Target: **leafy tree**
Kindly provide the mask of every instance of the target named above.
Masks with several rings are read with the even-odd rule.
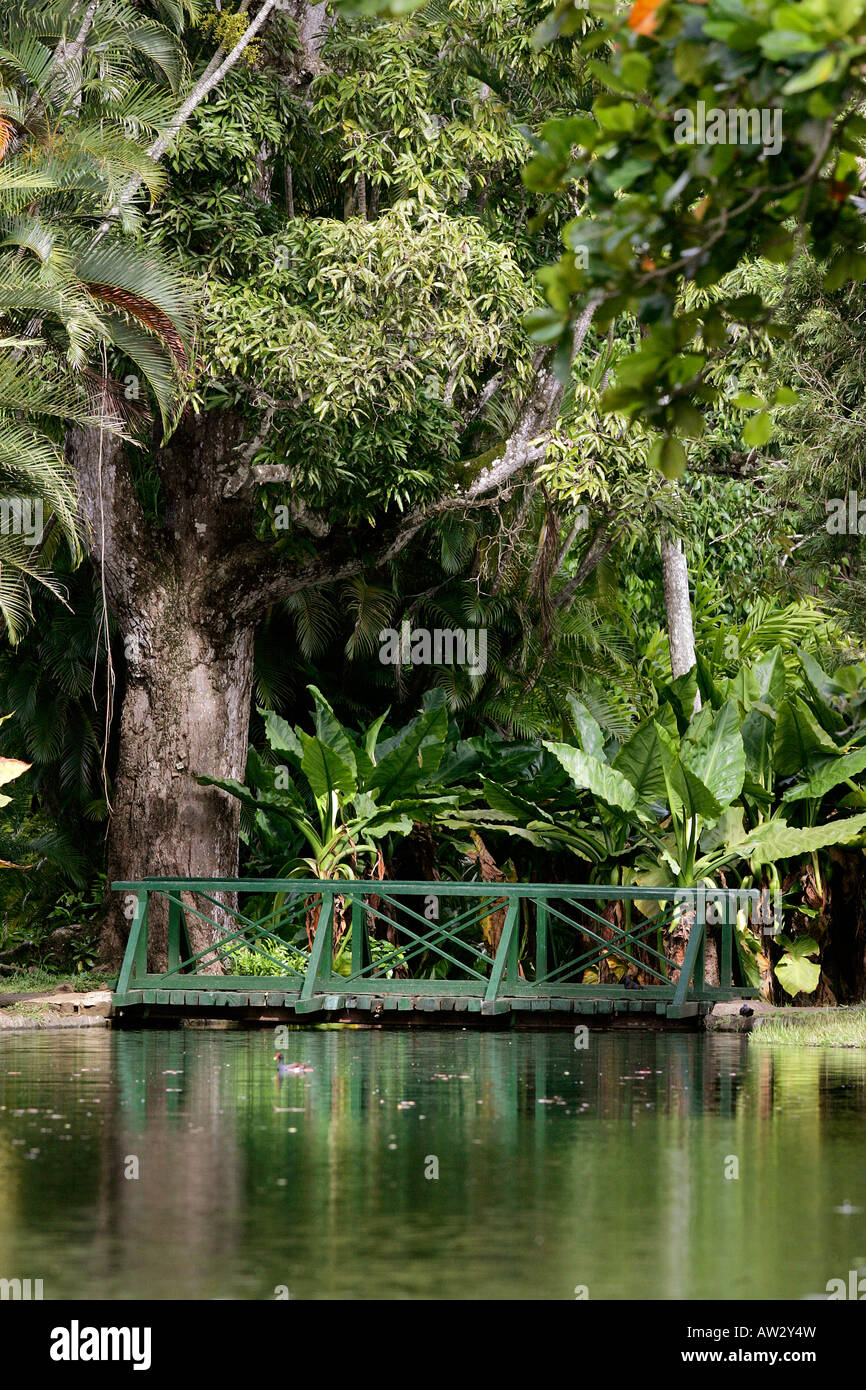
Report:
[[[737,294],[726,288],[726,277],[749,255],[784,263],[804,248],[830,263],[826,281],[831,288],[866,275],[858,192],[858,159],[863,153],[862,4],[814,0],[795,6],[752,0],[732,6],[725,0],[696,5],[668,0],[640,0],[625,13],[603,3],[592,8],[601,19],[582,44],[601,90],[590,115],[551,121],[525,174],[530,188],[550,189],[573,184],[580,190],[581,213],[564,231],[565,255],[543,275],[550,306],[535,319],[536,334],[544,340],[558,339],[567,353],[569,320],[589,299],[603,328],[624,311],[632,311],[645,330],[639,347],[619,369],[605,405],[664,431],[653,458],[668,475],[682,473],[685,454],[675,435],[700,435],[705,405],[718,399],[719,385],[709,378],[709,364],[730,352],[734,327],[771,321],[770,307],[761,293]],[[749,421],[744,442],[758,445],[768,439],[773,422],[763,410]],[[559,5],[553,31],[573,31],[584,19],[570,4]],[[682,293],[686,285],[713,292],[698,300]]]
[[[514,4],[506,72],[497,47],[507,18],[468,4],[393,25],[344,24],[302,5],[267,30],[251,71],[237,71],[188,120],[172,153],[176,173],[152,225],[154,244],[178,246],[201,294],[200,369],[179,426],[167,442],[154,441],[148,467],[158,480],[154,514],[141,508],[139,480],[122,441],[81,429],[70,438],[69,455],[88,506],[98,494],[101,446],[106,592],[122,634],[127,666],[110,848],[110,877],[176,872],[228,876],[237,870],[237,807],[193,777],[241,778],[244,772],[256,629],[274,605],[302,604],[309,592],[373,574],[440,519],[509,498],[514,479],[530,470],[557,415],[563,392],[542,353],[535,358],[515,319],[533,300],[526,278],[529,208],[517,177],[519,130],[488,78],[513,86],[531,120],[539,110],[538,90],[522,74],[554,73],[565,109],[580,89],[573,54],[536,56],[531,44],[537,9]],[[422,104],[439,134],[423,144],[399,133],[413,125]],[[402,46],[421,74],[404,92],[393,87]],[[198,35],[189,46],[193,72],[218,71]],[[495,403],[512,413],[504,439],[487,413]],[[224,122],[230,137],[217,172],[212,146]],[[476,34],[475,48],[452,41],[455,22]],[[309,146],[322,140],[323,177],[316,177]],[[470,124],[482,137],[470,163],[464,162]],[[523,239],[502,239],[515,208]],[[350,187],[333,207],[334,180]],[[117,950],[125,923],[118,921],[110,943]]]

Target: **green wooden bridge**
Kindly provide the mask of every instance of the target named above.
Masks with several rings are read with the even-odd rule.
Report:
[[[112,885],[125,899],[132,926],[113,1001],[117,1017],[125,1022],[183,1017],[232,1017],[252,1020],[425,1022],[464,1024],[490,1016],[514,1015],[528,1022],[566,1022],[565,1015],[650,1015],[663,1020],[697,1019],[717,1001],[759,994],[735,983],[733,942],[738,910],[756,894],[725,890],[513,883],[151,878]],[[706,983],[708,929],[714,932],[719,984]],[[155,942],[162,945],[166,970],[148,969]],[[194,939],[210,943],[193,953],[190,921],[201,923]],[[671,959],[672,931],[679,937],[681,966]]]

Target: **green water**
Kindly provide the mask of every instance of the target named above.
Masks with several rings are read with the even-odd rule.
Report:
[[[42,1278],[45,1298],[263,1299],[284,1287],[292,1298],[571,1298],[584,1286],[591,1298],[797,1298],[824,1293],[827,1281],[866,1263],[866,1213],[836,1207],[866,1208],[866,1063],[859,1051],[753,1048],[741,1037],[592,1032],[583,1051],[571,1033],[292,1032],[287,1054],[313,1070],[277,1080],[270,1032],[175,1031],[21,1033],[0,1041],[0,1277]]]

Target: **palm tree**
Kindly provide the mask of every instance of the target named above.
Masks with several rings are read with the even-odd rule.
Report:
[[[105,220],[133,176],[154,196],[161,186],[161,173],[146,144],[173,119],[183,67],[183,51],[170,30],[123,3],[83,5],[80,0],[46,4],[30,0],[8,7],[0,21],[0,494],[0,559],[0,612],[11,640],[19,638],[30,616],[29,583],[34,580],[60,591],[48,568],[60,542],[79,557],[79,522],[75,484],[63,456],[63,432],[68,425],[92,425],[135,441],[149,420],[148,391],[156,402],[164,426],[169,429],[190,350],[190,305],[182,276],[162,257],[140,245],[132,213]],[[154,85],[154,67],[164,84]]]

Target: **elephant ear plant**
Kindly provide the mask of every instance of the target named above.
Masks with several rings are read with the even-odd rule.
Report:
[[[437,777],[448,734],[447,712],[439,695],[427,701],[429,707],[391,736],[380,738],[386,715],[377,718],[359,738],[347,731],[317,688],[309,687],[315,703],[315,734],[290,725],[275,713],[263,711],[266,738],[274,762],[265,762],[251,749],[247,763],[248,787],[230,779],[199,778],[201,784],[219,787],[237,797],[250,812],[250,822],[267,850],[276,855],[285,853],[288,826],[299,835],[310,853],[286,861],[280,876],[310,876],[323,879],[351,879],[358,876],[364,862],[375,863],[386,835],[409,835],[415,822],[427,823],[438,814],[457,809],[462,789],[443,786]]]
[[[866,724],[861,719],[864,670],[849,667],[830,678],[810,655],[799,649],[787,660],[777,647],[731,678],[704,685],[708,704],[688,719],[695,687],[695,671],[662,689],[659,710],[641,723],[621,747],[607,745],[585,721],[579,727],[580,746],[546,742],[577,788],[588,796],[592,823],[604,827],[609,844],[614,826],[621,862],[619,875],[648,886],[719,885],[719,874],[733,870],[739,887],[780,889],[780,864],[809,857],[818,893],[823,892],[818,854],[829,847],[858,844],[866,831],[866,812],[847,816],[838,812],[866,806],[866,795],[855,779],[866,770]],[[820,948],[812,936],[795,941],[779,937],[784,953],[776,966],[776,978],[787,993],[812,992],[818,983],[818,966],[810,959]],[[740,964],[749,983],[760,982],[761,947],[740,913],[737,936]],[[650,916],[659,910],[649,901],[640,906]]]
[[[658,886],[690,886],[701,880],[713,884],[713,875],[732,858],[725,837],[714,839],[701,857],[698,853],[703,829],[715,827],[731,808],[742,790],[746,762],[734,704],[727,701],[719,712],[705,706],[680,735],[673,706],[665,703],[655,717],[644,720],[609,760],[599,740],[582,735],[583,748],[552,742],[545,745],[563,766],[576,787],[592,795],[594,817],[604,825],[616,825],[618,838],[629,858],[619,869],[619,880]],[[649,900],[637,904],[646,917],[657,916],[663,905]],[[659,949],[666,945],[659,927]]]
[[[698,854],[702,830],[716,826],[741,794],[745,770],[745,757],[735,705],[728,700],[719,712],[705,706],[680,736],[674,719],[665,707],[657,716],[643,721],[610,759],[599,742],[581,748],[546,741],[545,746],[558,759],[576,787],[592,796],[594,817],[605,825],[616,824],[621,835],[631,835],[629,850],[653,848],[672,886],[688,886],[718,870],[731,857],[727,845],[713,845],[703,857]]]

